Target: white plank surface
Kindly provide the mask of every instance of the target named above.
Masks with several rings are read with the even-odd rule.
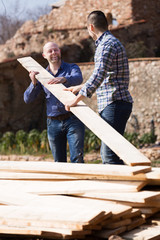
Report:
[[[50,162],[44,161],[46,162],[40,162],[32,161],[28,162],[24,161],[0,161],[0,172],[3,171],[19,172],[46,173],[70,174],[74,176],[74,174],[98,175],[107,176],[134,176],[141,173],[146,173],[151,171],[151,167],[149,166],[135,166],[133,167],[125,165],[118,165],[96,164],[84,164],[78,163],[80,164]],[[146,179],[145,175],[142,180]]]
[[[132,166],[139,165],[150,165],[150,160],[146,157],[137,149],[122,136],[100,117],[90,108],[82,101],[75,107],[71,107],[71,112],[75,114],[88,128],[92,131],[105,143],[127,164]],[[27,57],[23,58],[16,59],[29,71],[37,71],[40,73],[36,77],[50,92],[64,104],[65,104],[66,100],[71,100],[75,97],[73,93],[67,91],[63,91],[64,87],[65,88],[63,84],[57,84],[51,85],[47,84],[48,80],[54,77],[48,72],[39,64],[31,57]]]

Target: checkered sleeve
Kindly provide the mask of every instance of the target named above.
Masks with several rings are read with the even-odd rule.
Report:
[[[111,73],[112,75],[111,68],[113,61],[113,59],[116,53],[116,50],[114,44],[108,43],[110,44],[104,44],[98,48],[97,48],[94,61],[95,61],[95,66],[94,70],[92,74],[83,87],[80,92],[80,94],[86,97],[91,97],[92,95],[101,84],[103,81],[105,77],[106,80],[108,75],[108,79]]]

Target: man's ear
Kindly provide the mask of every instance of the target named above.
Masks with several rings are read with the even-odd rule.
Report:
[[[46,58],[44,53],[42,53],[43,58]]]
[[[93,24],[90,24],[90,28],[93,33],[94,30],[95,29]]]

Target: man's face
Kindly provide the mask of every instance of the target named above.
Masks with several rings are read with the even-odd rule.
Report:
[[[43,51],[43,57],[47,59],[49,61],[47,62],[54,63],[59,63],[61,60],[61,53],[59,47],[54,43],[48,43],[44,46]]]

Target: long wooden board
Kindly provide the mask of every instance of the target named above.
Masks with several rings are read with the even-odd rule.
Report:
[[[9,172],[1,171],[0,174],[0,180],[32,180],[32,181],[36,180],[41,180],[46,181],[44,180],[53,181],[66,181],[74,180],[78,179],[74,176],[72,176],[61,174],[53,174],[37,173],[31,173]]]
[[[140,227],[135,229],[129,232],[127,232],[123,234],[122,233],[122,238],[126,239],[127,240],[143,240],[141,239],[146,240],[159,240],[160,238],[160,227],[158,226],[149,226],[145,225],[147,226],[142,228]]]
[[[127,164],[132,166],[139,165],[151,165],[150,160],[146,157],[120,134],[101,118],[90,108],[82,101],[75,107],[71,107],[71,112],[75,114],[88,128],[92,131],[107,145]],[[54,77],[31,57],[21,58],[17,59],[22,65],[25,68],[29,71],[36,71],[40,73],[36,77],[52,94],[64,104],[65,104],[66,100],[71,100],[75,97],[73,93],[67,91],[63,91],[64,87],[65,88],[63,84],[58,84],[50,85],[46,82],[50,79]]]
[[[114,176],[116,177],[121,176],[133,176],[140,173],[146,173],[151,171],[151,167],[149,166],[135,166],[133,167],[125,165],[118,165],[96,164],[76,164],[68,163],[46,162],[39,162],[33,161],[29,162],[23,161],[25,162],[17,161],[0,161],[0,171],[24,172],[45,173],[55,173],[62,174],[62,173],[75,175],[73,174],[79,174],[83,175],[84,174],[93,175]],[[142,180],[146,179],[145,175]]]
[[[1,194],[3,197],[3,189],[6,189],[8,192],[11,188],[12,193],[15,188],[15,192],[20,191],[24,191],[28,193],[31,193],[44,195],[59,194],[64,195],[62,194],[73,195],[81,195],[90,193],[108,193],[113,192],[111,193],[118,192],[116,193],[128,192],[126,193],[132,192],[136,192],[142,188],[145,184],[146,183],[140,182],[126,182],[128,181],[122,182],[117,182],[111,181],[107,182],[101,181],[94,181],[90,180],[90,181],[85,180],[67,181],[54,182],[52,181],[24,181],[1,180],[0,183],[0,202],[1,200]]]
[[[69,239],[76,238],[80,239],[87,234],[89,234],[92,232],[89,230],[85,230],[81,231],[69,229],[61,229],[53,228],[37,227],[28,227],[30,226],[24,227],[19,226],[21,227],[8,226],[0,225],[0,234],[15,235],[27,235],[27,236],[31,235],[33,236],[50,237],[58,239]]]
[[[152,171],[146,174],[146,177],[149,185],[160,185],[160,167],[156,167],[152,168]]]
[[[83,195],[84,197],[93,198],[101,199],[112,200],[126,202],[126,201],[136,203],[147,203],[153,201],[155,201],[157,198],[159,201],[160,194],[160,190],[159,192],[149,191],[141,191],[139,192],[127,192],[129,193],[124,192],[123,194],[117,193],[119,192],[111,193],[92,193],[85,194]]]
[[[5,221],[14,220],[12,223],[18,221],[21,225],[22,226],[26,224],[30,223],[30,227],[33,220],[33,225],[38,223],[42,226],[44,226],[44,222],[50,222],[48,221],[55,222],[61,224],[62,229],[64,225],[71,223],[75,225],[76,228],[77,224],[81,226],[88,224],[94,224],[95,221],[105,215],[105,211],[102,211],[98,209],[95,209],[94,206],[87,207],[79,205],[78,204],[76,209],[76,207],[68,206],[68,208],[65,207],[67,206],[63,206],[61,202],[54,201],[56,207],[52,207],[44,206],[43,204],[43,208],[40,206],[34,207],[36,206],[0,206],[0,219]]]

